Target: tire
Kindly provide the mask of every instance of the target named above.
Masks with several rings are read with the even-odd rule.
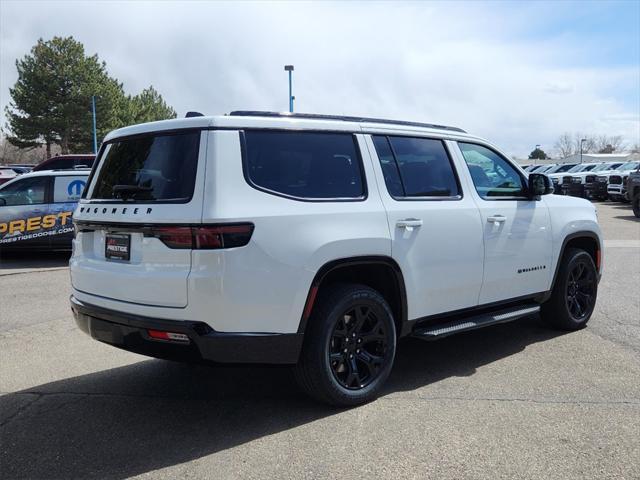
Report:
[[[597,297],[598,279],[597,269],[591,256],[585,250],[570,247],[563,256],[550,299],[541,306],[541,319],[551,327],[569,331],[582,329],[586,326],[594,310]]]
[[[306,393],[317,400],[335,406],[347,407],[366,403],[376,398],[391,372],[396,351],[396,331],[392,312],[384,298],[376,291],[364,285],[349,284],[332,286],[318,299],[307,325],[301,358],[294,369],[296,381]]]
[[[640,218],[640,192],[636,192],[633,197],[632,204],[633,212],[635,216],[635,217]]]

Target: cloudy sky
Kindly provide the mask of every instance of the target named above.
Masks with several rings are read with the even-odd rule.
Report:
[[[455,125],[494,141],[510,154],[524,156],[537,144],[550,151],[557,136],[564,131],[625,136],[628,144],[640,143],[640,2],[633,0],[617,2],[455,2],[361,3],[165,1],[44,2],[0,0],[0,101],[2,108],[10,102],[8,89],[16,80],[15,60],[26,54],[37,39],[71,35],[84,43],[88,54],[97,53],[128,93],[136,93],[152,83],[181,116],[190,109],[213,115],[237,109],[280,110],[288,109],[288,86],[283,64],[294,64],[295,111],[386,117]]]

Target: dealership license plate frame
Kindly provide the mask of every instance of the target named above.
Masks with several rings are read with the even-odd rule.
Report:
[[[110,233],[105,234],[105,259],[109,260],[130,261],[131,243],[131,234]],[[111,251],[109,250],[110,240],[114,241],[113,245],[119,247],[126,247],[123,251],[116,249]]]

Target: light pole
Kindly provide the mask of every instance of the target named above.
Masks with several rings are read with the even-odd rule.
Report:
[[[587,141],[587,140],[588,139],[584,138],[580,140],[580,164],[584,163],[583,162],[583,143]]]
[[[537,144],[535,145],[534,154],[535,152],[537,156],[537,153],[536,153],[538,149],[540,148],[540,144]],[[536,162],[537,158],[538,157],[534,156],[534,165],[536,165]]]
[[[92,98],[92,112],[93,134],[93,148],[94,154],[97,154],[97,140],[96,119],[96,112],[95,95],[93,95]]]
[[[295,97],[292,94],[292,73],[294,69],[294,65],[284,65],[284,70],[288,72],[289,88],[289,112],[293,114],[293,102]]]

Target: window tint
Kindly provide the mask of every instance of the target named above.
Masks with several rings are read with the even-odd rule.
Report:
[[[256,131],[246,131],[244,135],[246,145],[246,173],[249,179],[255,186],[286,195],[300,198],[317,199],[340,198],[359,198],[365,195],[359,157],[356,149],[355,140],[352,134]]]
[[[87,176],[55,176],[54,180],[53,203],[59,203],[74,202],[78,201],[84,189],[87,180]]]
[[[374,136],[373,140],[380,160],[387,187],[392,196],[418,197],[435,196],[451,197],[459,195],[460,193],[450,160],[442,141],[438,140],[421,138]]]
[[[189,201],[193,194],[198,158],[200,131],[189,131],[184,133],[147,136],[118,141],[108,144],[102,155],[97,177],[93,183],[91,199],[123,199],[146,203],[158,201],[179,203]]]
[[[0,197],[6,202],[0,202],[0,206],[15,206],[22,205],[41,204],[45,203],[45,197],[47,185],[49,181],[49,177],[33,177],[16,181],[12,184],[7,186],[0,191]]]
[[[493,151],[489,149],[479,145],[458,142],[469,169],[474,185],[478,193],[482,198],[499,197],[521,197],[526,196],[526,189],[522,178],[514,167],[503,158]]]

